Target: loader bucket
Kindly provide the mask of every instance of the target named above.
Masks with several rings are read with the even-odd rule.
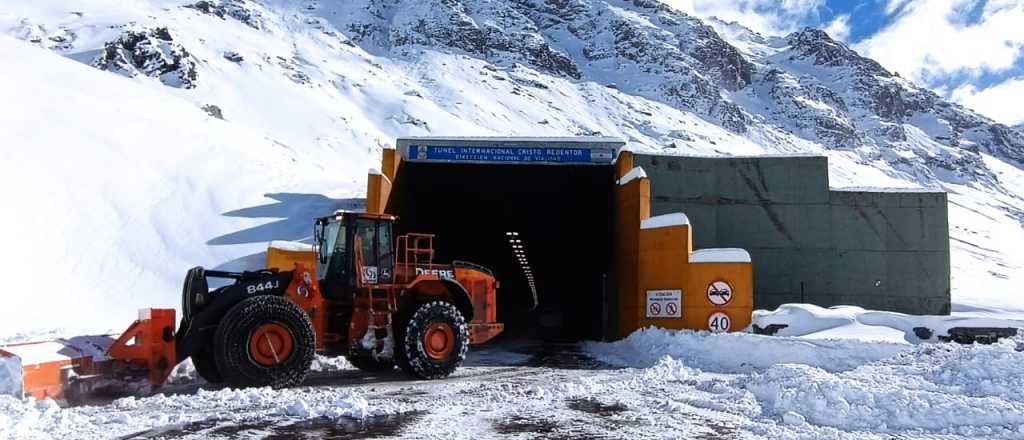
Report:
[[[115,339],[112,335],[80,336],[50,341],[19,343],[0,347],[0,393],[18,397],[29,396],[39,399],[50,398],[58,400],[65,400],[98,392],[113,392],[130,387],[133,392],[143,388],[153,389],[162,385],[176,364],[174,335],[175,313],[174,309],[145,309],[140,311],[139,319],[133,323],[125,333]],[[143,378],[144,386],[139,385],[139,378]]]

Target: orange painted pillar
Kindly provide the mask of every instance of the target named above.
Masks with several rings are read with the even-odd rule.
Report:
[[[687,218],[682,214],[671,214],[647,219],[639,224],[639,285],[637,301],[641,306],[637,313],[638,327],[655,326],[668,329],[678,329],[687,328],[686,323],[689,313],[685,306],[685,299],[688,293],[686,288],[688,257],[692,248],[692,240],[691,229]]]
[[[401,161],[401,157],[398,153],[396,149],[384,149],[382,153],[382,166],[381,170],[383,175],[387,177],[392,182],[394,182],[396,178],[399,165]]]
[[[385,212],[392,185],[390,180],[387,176],[380,174],[371,171],[368,175],[367,184],[367,212],[381,214]]]
[[[749,254],[743,249],[705,249],[691,253],[689,257],[687,280],[685,290],[693,293],[684,299],[684,308],[689,316],[686,320],[686,328],[705,330],[716,332],[739,331],[744,329],[750,324],[753,307],[753,284],[752,267]]]
[[[642,170],[616,166],[617,170],[621,172],[619,182],[615,189],[614,250],[616,258],[613,277],[616,293],[615,316],[613,320],[617,325],[615,335],[620,338],[626,336],[638,327],[642,304],[639,303],[640,244],[639,235],[641,221],[650,216],[650,181],[642,175]],[[632,156],[626,151],[618,157],[621,162],[625,156],[631,166]]]

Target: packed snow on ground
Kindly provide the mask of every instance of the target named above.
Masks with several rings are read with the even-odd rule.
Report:
[[[168,437],[191,439],[279,436],[309,437],[368,433],[384,422],[380,435],[408,438],[525,438],[542,435],[558,438],[624,438],[851,439],[1018,439],[1024,432],[1024,337],[1013,337],[988,346],[939,343],[895,343],[645,329],[617,342],[543,347],[523,350],[489,346],[471,349],[467,364],[447,380],[411,381],[399,372],[373,375],[357,371],[340,359],[320,358],[306,385],[290,389],[218,389],[204,385],[187,363],[177,368],[165,395],[124,398],[105,404],[63,408],[49,399],[39,402],[0,395],[0,438],[51,439],[105,438],[137,434],[141,438]]]

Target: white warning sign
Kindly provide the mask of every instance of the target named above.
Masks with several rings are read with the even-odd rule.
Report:
[[[731,320],[729,316],[721,312],[716,312],[709,317],[708,322],[708,329],[713,333],[729,332],[731,328]]]
[[[731,301],[733,294],[733,288],[727,281],[715,281],[708,286],[707,291],[707,299],[714,305],[719,306],[723,306],[727,304]]]
[[[648,290],[646,293],[646,318],[682,318],[682,290]]]

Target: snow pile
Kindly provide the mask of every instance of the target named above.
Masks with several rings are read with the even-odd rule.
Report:
[[[7,395],[21,397],[23,392],[23,371],[20,359],[16,357],[7,357],[0,355],[0,395]]]
[[[681,392],[665,391],[661,411],[682,412],[693,407],[736,415],[766,429],[765,436],[778,439],[776,430],[805,432],[807,438],[840,438],[839,433],[852,433],[854,438],[875,438],[875,434],[900,434],[947,435],[987,438],[1020,438],[1024,433],[1024,367],[1024,336],[1005,339],[992,345],[926,344],[911,345],[851,340],[809,340],[800,338],[645,329],[636,332],[625,340],[612,343],[590,343],[584,348],[597,359],[613,364],[643,368],[632,373],[636,381],[652,387],[684,388]],[[597,394],[610,391],[609,387],[584,388],[574,384],[570,391]],[[616,390],[616,396],[628,396],[624,390]]]
[[[360,396],[356,395],[316,394],[307,396],[290,396],[287,400],[280,402],[279,412],[285,415],[304,419],[324,417],[335,419],[345,417],[361,419],[370,415],[369,402]]]
[[[955,344],[923,345],[890,359],[865,365],[850,371],[830,372],[814,366],[793,364],[777,365],[738,382],[755,396],[767,412],[785,418],[805,420],[809,423],[846,429],[864,429],[883,432],[895,432],[903,430],[922,430],[933,433],[978,436],[1024,435],[1024,379],[1022,339],[1018,338],[987,346],[964,346]]]
[[[689,255],[689,263],[751,263],[751,258],[749,252],[743,249],[735,248],[708,248],[694,251]]]
[[[864,364],[890,357],[910,348],[906,344],[865,342],[856,340],[840,340],[821,343],[805,339],[737,333],[716,335],[707,332],[673,331],[650,327],[636,331],[623,340],[609,343],[585,342],[585,350],[600,360],[615,365],[640,368],[652,367],[665,355],[685,362],[688,366],[705,371],[723,373],[749,372],[783,363],[797,363],[815,366],[831,371],[840,371],[852,369]]]
[[[274,240],[267,246],[270,248],[292,252],[311,252],[314,250],[312,244],[292,241],[278,240]]]
[[[773,311],[759,310],[754,311],[752,324],[764,329],[772,325],[786,325],[774,335],[781,336],[797,336],[812,339],[827,339],[834,338],[916,343],[924,341],[936,341],[938,337],[947,335],[951,328],[960,327],[1024,328],[1024,320],[1019,320],[977,317],[961,314],[950,316],[921,316],[882,311],[869,311],[859,307],[849,306],[838,306],[827,308],[806,304],[785,304]],[[914,329],[927,329],[927,333],[921,335]]]
[[[651,217],[641,221],[641,230],[654,229],[675,226],[689,225],[689,219],[684,213],[678,212]],[[634,168],[634,170],[639,169],[642,171],[642,168]],[[625,179],[628,175],[628,174],[622,178]]]

